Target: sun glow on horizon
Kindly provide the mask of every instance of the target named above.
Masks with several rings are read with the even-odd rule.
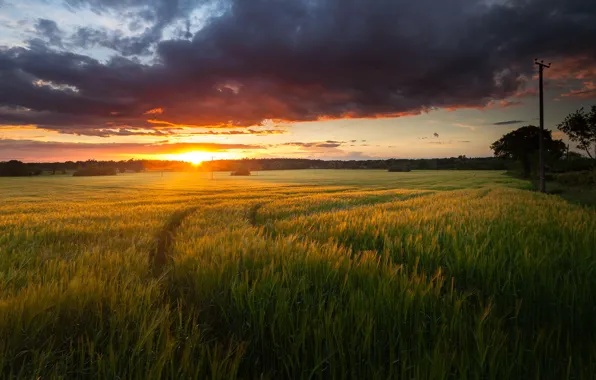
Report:
[[[192,164],[197,165],[205,161],[208,161],[214,158],[213,152],[197,151],[191,151],[182,153],[175,154],[171,154],[167,155],[167,158],[173,160],[184,161],[192,163]]]

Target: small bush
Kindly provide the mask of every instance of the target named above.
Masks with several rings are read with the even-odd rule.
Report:
[[[554,176],[554,180],[562,184],[576,186],[592,185],[596,185],[596,171],[582,171],[578,172],[574,172],[555,174]]]
[[[251,174],[250,170],[246,168],[240,168],[230,174],[233,176],[250,176]]]
[[[73,176],[109,176],[117,174],[117,169],[110,167],[86,167],[77,170],[73,174]]]

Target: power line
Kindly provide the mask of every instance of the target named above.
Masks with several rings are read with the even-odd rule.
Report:
[[[539,97],[540,119],[540,125],[539,148],[539,165],[540,187],[540,192],[546,193],[545,172],[544,166],[545,162],[544,153],[545,149],[544,144],[544,104],[543,81],[543,74],[544,68],[550,68],[552,64],[545,64],[543,60],[539,61],[536,57],[534,62],[539,68]]]

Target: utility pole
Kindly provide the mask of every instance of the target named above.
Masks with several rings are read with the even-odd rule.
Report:
[[[569,160],[569,155],[570,151],[569,144],[567,144],[566,149],[566,159],[568,163]]]
[[[543,82],[543,74],[544,68],[550,68],[550,63],[545,65],[544,60],[540,61],[536,58],[534,63],[539,66],[539,97],[540,119],[540,125],[539,148],[539,165],[540,187],[540,191],[546,193],[545,173],[544,164],[545,164],[544,131],[544,105]]]

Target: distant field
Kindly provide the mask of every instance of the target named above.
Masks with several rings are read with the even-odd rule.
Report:
[[[271,172],[241,178],[222,173],[181,173],[147,173],[100,177],[53,176],[0,179],[0,378],[213,379],[318,379],[339,378],[372,379],[589,379],[596,371],[596,211],[568,203],[557,196],[528,192],[528,184],[498,172],[451,171],[396,173],[382,171],[310,170]]]

